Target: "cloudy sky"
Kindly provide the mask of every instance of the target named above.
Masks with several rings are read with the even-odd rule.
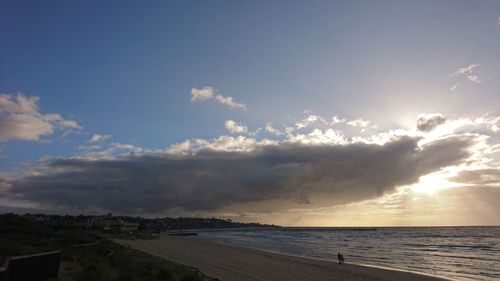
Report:
[[[500,24],[500,1],[306,1],[140,1],[6,1],[0,2],[0,212],[103,213],[149,216],[220,216],[235,220],[294,225],[359,226],[438,225],[500,225]]]

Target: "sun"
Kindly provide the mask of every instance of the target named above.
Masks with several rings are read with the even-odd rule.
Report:
[[[432,173],[427,175],[421,176],[418,183],[411,185],[411,191],[419,193],[424,193],[430,195],[435,195],[439,191],[444,189],[456,187],[461,185],[454,182],[449,181],[449,174],[440,172],[435,172],[437,173]]]

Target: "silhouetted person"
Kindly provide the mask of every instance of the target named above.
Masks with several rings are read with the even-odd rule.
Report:
[[[343,254],[340,254],[340,257],[341,263],[345,263],[345,262]]]
[[[337,256],[339,263],[340,265],[342,261],[342,254],[339,252],[337,255]]]

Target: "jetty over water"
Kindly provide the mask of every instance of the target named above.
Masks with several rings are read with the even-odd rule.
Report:
[[[254,232],[252,233],[261,232],[291,231],[377,231],[377,228],[355,227],[286,227],[273,226],[269,227],[251,227],[229,228],[214,228],[198,229],[176,230],[170,230],[163,233],[171,236],[194,236],[202,234],[206,235],[218,233],[235,233]]]
[[[205,234],[220,233],[224,232],[227,233],[250,232],[269,232],[276,231],[284,229],[280,227],[242,227],[240,228],[213,228],[201,229],[179,230],[172,230],[164,232],[164,234],[172,236],[195,236],[201,234]]]
[[[216,228],[196,229],[176,230],[172,230],[164,232],[164,234],[172,236],[194,236],[202,234],[208,235],[218,233],[235,233],[254,232],[252,233],[261,232],[291,231],[376,231],[378,228],[354,227],[284,227],[272,226],[270,227],[250,227],[228,228]]]

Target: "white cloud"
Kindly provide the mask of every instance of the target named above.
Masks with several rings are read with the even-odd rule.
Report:
[[[471,81],[477,84],[481,83],[483,81],[476,75],[468,75],[467,78]]]
[[[500,132],[500,116],[483,116],[485,117],[480,117],[473,120],[468,119],[466,119],[470,121],[466,125],[473,124],[476,126],[481,126],[485,127],[489,129],[493,132],[496,133]]]
[[[370,121],[369,121],[361,118],[357,119],[347,122],[347,124],[353,127],[360,127],[364,128],[369,126],[370,122]]]
[[[483,81],[475,72],[478,67],[482,65],[478,64],[471,64],[471,65],[464,67],[460,68],[454,72],[449,76],[454,77],[465,77],[467,80],[476,84],[483,82]],[[454,91],[458,86],[458,83],[456,83],[450,88],[450,92]]]
[[[193,148],[191,140],[186,140],[179,143],[171,145],[167,150],[168,155],[169,154],[176,155],[187,155],[191,152]]]
[[[20,114],[37,115],[39,110],[38,105],[39,97],[33,96],[28,97],[22,94],[17,94],[15,98],[11,95],[2,93],[0,96],[0,111],[16,114],[16,113]]]
[[[263,128],[259,127],[257,129],[252,132],[248,132],[248,135],[253,136],[257,136],[260,132],[262,129]]]
[[[451,86],[453,87],[450,87],[449,91],[452,92],[456,90],[459,84],[457,83],[453,85]]]
[[[100,135],[102,134],[95,134],[91,137],[90,142],[92,143],[104,141],[110,139],[111,137],[110,135],[106,134]]]
[[[235,102],[232,96],[224,96],[216,93],[216,89],[212,87],[207,86],[199,89],[195,87],[191,89],[191,102],[202,102],[210,100],[214,100],[231,108],[236,109],[240,109],[247,110],[246,104]]]
[[[474,69],[480,66],[480,64],[471,64],[471,65],[464,67],[460,68],[451,74],[451,76],[460,76],[466,74],[472,74]]]
[[[156,154],[164,152],[172,156],[180,156],[195,155],[201,151],[210,150],[208,151],[229,152],[249,152],[255,150],[260,146],[271,145],[277,145],[281,142],[274,140],[266,139],[266,138],[258,140],[254,138],[243,136],[231,136],[223,135],[216,138],[210,139],[202,139],[200,138],[192,140],[186,140],[172,145],[164,151],[154,151]]]
[[[135,146],[131,144],[114,143],[113,142],[112,147],[118,149],[116,150],[120,150],[133,153],[140,153],[144,151],[144,149],[140,147]]]
[[[302,134],[292,135],[288,136],[287,142],[292,143],[298,143],[308,145],[320,145],[318,144],[327,145],[335,145],[344,144],[348,143],[348,139],[343,135],[338,133],[332,129],[328,129],[324,131],[319,129],[315,129],[310,133],[306,134]]]
[[[216,95],[215,98],[215,100],[222,104],[229,106],[230,108],[241,109],[247,109],[245,104],[235,102],[232,97],[228,96]]]
[[[267,122],[265,126],[265,130],[270,133],[278,136],[282,134],[282,132],[278,129],[274,128],[270,122]]]
[[[47,136],[53,134],[56,129],[83,129],[76,121],[65,119],[58,114],[44,114],[40,113],[38,105],[39,97],[33,96],[26,96],[20,93],[16,95],[4,94],[0,94],[0,140],[6,141],[15,139],[22,140],[38,140],[43,136]]]
[[[137,156],[153,152],[153,150],[148,149],[132,145],[133,144],[125,144],[117,142],[106,145],[103,149],[103,147],[99,145],[82,146],[78,147],[85,152],[81,155],[73,158],[75,159],[96,160],[114,160],[120,157],[131,156]]]
[[[218,151],[250,151],[254,149],[257,144],[257,142],[255,139],[242,136],[233,137],[227,136],[222,136],[209,142],[205,142],[200,140],[198,140],[199,145],[204,144],[206,148]]]
[[[79,145],[78,148],[80,150],[88,151],[92,151],[101,150],[103,146],[95,144],[93,145]]]
[[[248,131],[248,129],[246,125],[242,124],[240,124],[232,120],[227,120],[225,123],[225,127],[229,132],[234,133],[247,133]]]
[[[341,123],[346,122],[346,119],[341,118],[337,116],[333,116],[330,125],[333,125]]]
[[[204,101],[211,99],[215,96],[215,89],[211,87],[204,87],[199,89],[195,87],[196,88],[192,88],[191,93],[191,101],[195,102],[199,102]]]
[[[327,123],[323,117],[316,115],[309,115],[309,116],[296,123],[295,126],[299,129],[305,128],[312,124],[312,123],[319,122],[324,123],[322,124],[327,124]]]

